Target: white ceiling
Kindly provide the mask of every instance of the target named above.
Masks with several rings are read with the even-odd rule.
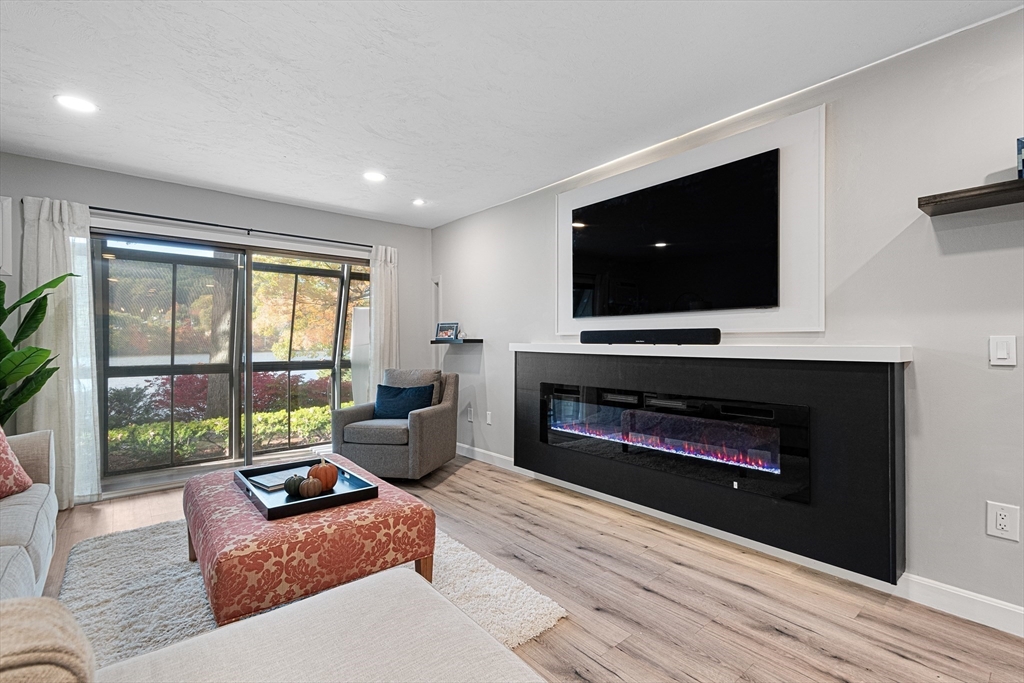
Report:
[[[433,227],[511,199],[616,158],[852,70],[1019,6],[1020,1],[748,2],[473,2],[28,2],[0,2],[0,150],[423,227]],[[59,108],[51,98],[62,92],[88,97],[102,109],[95,115],[81,115]],[[372,185],[360,177],[370,168],[387,173],[388,181]],[[428,200],[424,207],[411,206],[415,196]]]

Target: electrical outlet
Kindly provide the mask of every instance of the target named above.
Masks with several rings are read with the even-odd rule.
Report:
[[[1019,542],[1020,508],[1017,506],[987,501],[987,534]]]
[[[487,411],[486,414],[486,424],[491,426],[492,422],[492,416],[491,411]]]
[[[474,415],[472,406],[468,406],[468,422],[472,423],[473,421],[474,423]]]

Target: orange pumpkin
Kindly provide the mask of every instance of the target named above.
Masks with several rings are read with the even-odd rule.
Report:
[[[299,493],[302,498],[311,498],[320,494],[323,488],[320,480],[314,477],[308,477],[299,485]]]
[[[338,472],[337,467],[321,458],[321,463],[312,466],[308,472],[308,476],[318,479],[321,483],[324,491],[332,489],[338,481]]]

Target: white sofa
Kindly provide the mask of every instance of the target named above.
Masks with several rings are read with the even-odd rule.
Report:
[[[146,654],[140,655],[93,671],[91,652],[85,637],[65,607],[46,597],[0,602],[0,616],[5,623],[0,633],[0,681],[44,680],[73,683],[93,680],[103,683],[208,682],[231,681],[286,683],[417,681],[539,683],[544,679],[411,570],[395,569],[370,576]]]
[[[54,553],[56,532],[57,501],[53,486],[55,467],[52,432],[48,430],[6,437],[19,462],[33,481],[33,485],[25,491],[0,499],[0,599],[35,596],[42,595],[51,559]]]

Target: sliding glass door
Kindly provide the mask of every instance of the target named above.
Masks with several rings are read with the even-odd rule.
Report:
[[[331,408],[352,402],[350,342],[353,308],[368,304],[369,272],[365,265],[312,257],[115,236],[97,236],[92,240],[97,316],[104,477],[220,461],[249,463],[256,457],[330,442]]]

